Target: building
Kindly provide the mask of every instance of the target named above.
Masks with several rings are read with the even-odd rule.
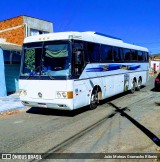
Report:
[[[160,60],[158,61],[151,61],[151,69],[154,71],[160,71]]]
[[[150,58],[150,65],[151,71],[157,71],[155,72],[160,71],[160,54],[153,54],[155,55],[151,55]]]
[[[21,55],[20,56],[22,47],[19,45],[14,44],[10,43],[7,43],[4,39],[0,39],[0,86],[0,96],[4,96],[8,93],[6,92],[13,92],[17,90],[18,90],[18,81],[20,65]]]
[[[27,16],[20,16],[5,20],[0,22],[0,96],[4,96],[8,93],[10,93],[14,92],[18,90],[18,80],[20,68],[21,52],[24,38],[29,36],[41,34],[49,33],[53,32],[53,23],[52,23],[48,21],[38,19]]]
[[[53,24],[50,22],[43,20],[26,16],[20,16],[6,20],[0,22],[0,38],[3,38],[7,40],[5,41],[11,43],[15,44],[22,45],[24,38],[29,36],[34,35],[40,34],[49,33],[53,32]]]

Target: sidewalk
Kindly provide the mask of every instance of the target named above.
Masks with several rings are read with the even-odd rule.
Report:
[[[17,94],[13,94],[11,95],[3,97],[0,97],[0,113],[12,110],[16,110],[21,109],[27,107],[23,105],[22,104],[19,99],[19,95]]]

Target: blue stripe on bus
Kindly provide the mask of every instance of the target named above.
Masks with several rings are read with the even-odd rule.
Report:
[[[120,70],[118,69],[125,70],[136,70],[142,66],[138,65],[130,65],[116,64],[111,64],[109,65],[99,65],[98,67],[92,68],[87,68],[86,71],[89,72],[100,72],[107,71]]]

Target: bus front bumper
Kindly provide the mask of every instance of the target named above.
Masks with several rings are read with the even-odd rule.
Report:
[[[75,109],[73,107],[73,100],[71,99],[62,99],[48,100],[44,100],[34,99],[34,101],[33,101],[30,99],[26,99],[20,98],[21,101],[23,105],[28,106],[34,107],[49,108],[53,109],[66,110],[71,110]]]

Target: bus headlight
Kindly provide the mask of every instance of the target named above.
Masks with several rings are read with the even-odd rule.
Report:
[[[56,98],[61,98],[61,93],[59,92],[57,92],[56,96],[58,97]]]
[[[27,94],[27,91],[25,90],[19,90],[19,95],[24,96],[28,95]]]
[[[57,91],[56,94],[56,98],[59,99],[72,99],[73,97],[73,91],[67,91],[69,92],[63,91]]]
[[[62,92],[63,99],[64,98],[68,97],[67,96],[67,92]]]

